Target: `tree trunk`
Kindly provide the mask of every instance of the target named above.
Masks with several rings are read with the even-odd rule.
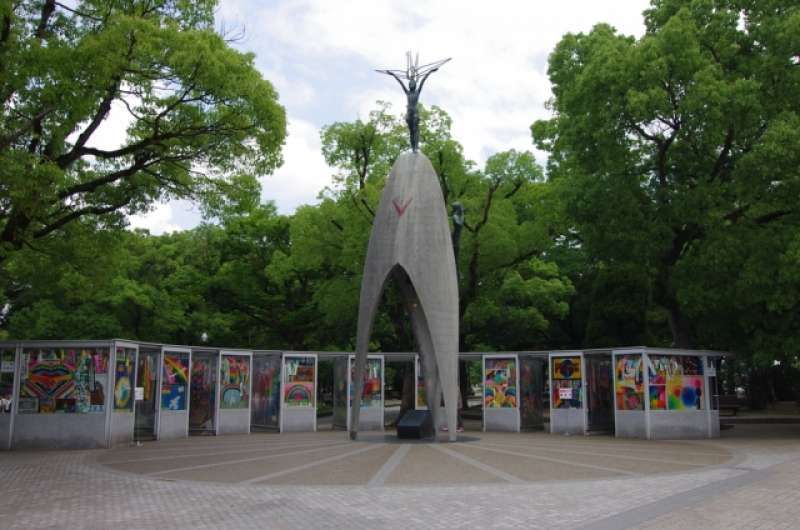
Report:
[[[683,314],[678,306],[677,302],[673,301],[668,306],[668,320],[673,339],[673,347],[685,349],[690,349],[691,345],[690,336],[690,323],[687,317]]]
[[[468,361],[461,361],[459,364],[459,381],[461,405],[461,409],[468,409],[468,397],[471,392],[469,380],[469,370]]]
[[[671,278],[670,269],[674,263],[666,264],[662,262],[660,271],[655,281],[654,290],[654,302],[667,309],[668,317],[668,322],[673,340],[672,346],[676,348],[690,349],[690,331],[691,327],[690,322],[681,309],[675,295],[675,290],[672,285]]]

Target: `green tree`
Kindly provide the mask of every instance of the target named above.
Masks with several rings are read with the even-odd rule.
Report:
[[[487,161],[484,171],[473,174],[458,200],[464,204],[466,212],[465,233],[459,267],[461,271],[462,349],[534,349],[550,343],[551,322],[565,317],[568,310],[567,298],[574,292],[571,282],[560,274],[557,264],[545,256],[554,243],[551,219],[544,215],[542,206],[546,193],[542,172],[531,153],[511,150],[493,155]]]
[[[209,285],[220,265],[220,251],[209,252],[207,241],[219,229],[205,226],[189,231],[155,237],[141,231],[135,232],[99,228],[83,220],[70,224],[33,249],[22,249],[7,258],[4,288],[9,304],[6,326],[12,337],[22,339],[82,339],[120,337],[176,343],[199,343],[203,330],[216,337],[232,325],[232,316],[217,309],[209,294]]]
[[[650,303],[650,283],[645,271],[639,268],[618,266],[611,268],[601,268],[594,274],[592,288],[583,294],[590,300],[590,308],[587,318],[585,337],[582,343],[587,347],[601,347],[643,345],[652,344],[647,317]]]
[[[798,197],[800,193],[800,8],[795,1],[756,2],[747,0],[654,0],[645,15],[647,31],[641,39],[622,36],[606,25],[597,26],[588,34],[566,34],[550,57],[549,75],[553,85],[553,119],[535,122],[532,129],[536,145],[550,153],[548,173],[572,228],[564,234],[609,269],[635,268],[646,275],[654,304],[667,313],[673,344],[683,347],[698,344],[772,356],[797,350],[798,310]]]
[[[127,332],[116,311],[114,285],[118,272],[124,264],[123,256],[118,252],[125,234],[119,231],[99,231],[82,221],[69,225],[49,239],[46,244],[34,250],[27,248],[13,254],[5,263],[5,274],[0,277],[7,306],[2,324],[12,339],[62,339],[66,338],[85,339],[121,336]]]
[[[263,80],[253,65],[253,55],[236,52],[213,28],[215,1],[149,0],[56,2],[52,0],[26,0],[0,3],[0,261],[14,251],[50,235],[81,217],[99,217],[105,224],[115,224],[123,215],[146,210],[154,201],[175,198],[197,199],[214,214],[230,202],[253,200],[259,188],[254,176],[271,171],[281,162],[280,151],[285,135],[285,115],[270,82]],[[101,148],[96,133],[115,108],[128,117],[127,140],[119,147]]]
[[[344,191],[356,189],[363,190],[367,183],[368,178],[380,178],[387,175],[392,163],[404,146],[400,141],[401,125],[391,113],[389,104],[379,101],[377,109],[370,112],[366,123],[359,119],[353,122],[336,122],[323,128],[320,133],[323,157],[329,166],[337,168],[338,172],[334,177],[334,182],[340,191]]]

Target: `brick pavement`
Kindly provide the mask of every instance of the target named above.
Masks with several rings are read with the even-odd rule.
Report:
[[[749,484],[714,496],[697,504],[660,516],[638,526],[641,530],[659,528],[684,530],[688,528],[721,529],[739,528],[744,529],[795,529],[800,527],[800,458],[786,462],[783,462],[769,469],[763,476]]]
[[[196,528],[366,528],[547,528],[604,527],[679,528],[705,527],[718,528],[788,527],[800,518],[800,507],[795,478],[800,470],[800,437],[794,433],[773,439],[761,433],[750,438],[743,436],[717,442],[697,443],[698,447],[721,445],[734,452],[735,458],[727,463],[697,470],[649,475],[521,483],[460,484],[452,486],[327,486],[251,485],[173,480],[121,472],[96,463],[102,451],[0,453],[0,528],[20,529],[43,528]],[[596,443],[589,439],[578,442],[590,452]],[[595,442],[607,452],[609,440]]]

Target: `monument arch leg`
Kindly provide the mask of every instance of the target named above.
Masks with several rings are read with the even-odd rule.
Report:
[[[440,414],[441,386],[435,352],[429,326],[419,299],[407,274],[397,274],[396,276],[412,326],[412,330],[418,347],[423,369],[423,378],[425,389],[425,396],[427,405],[432,417],[434,428],[438,430],[440,423]]]
[[[350,427],[350,438],[356,441],[359,424],[360,411],[364,372],[369,348],[369,343],[379,302],[387,279],[389,275],[387,271],[369,273],[365,271],[360,298],[357,330],[354,371],[356,375],[352,383],[353,387],[353,397]]]

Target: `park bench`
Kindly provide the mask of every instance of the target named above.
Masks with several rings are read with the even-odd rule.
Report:
[[[719,397],[719,407],[720,413],[724,410],[730,411],[731,415],[736,415],[741,405],[739,398],[735,395],[723,395]]]

